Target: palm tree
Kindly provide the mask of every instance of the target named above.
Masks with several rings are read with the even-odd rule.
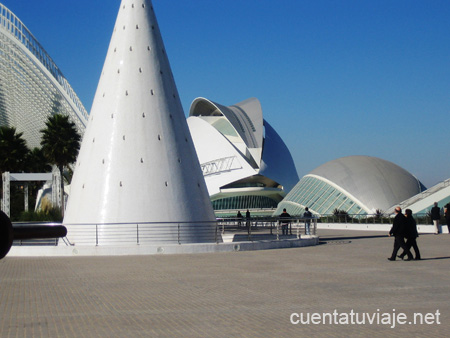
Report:
[[[342,221],[341,218],[342,217],[344,221],[344,222],[348,222],[352,219],[351,218],[345,210],[340,210],[337,208],[336,207],[333,211],[333,215],[338,217],[340,223]]]
[[[375,220],[380,221],[381,221],[384,216],[384,212],[380,209],[376,209],[375,214]]]
[[[26,166],[26,171],[32,173],[51,172],[52,168],[44,154],[42,149],[36,147],[29,152],[27,157],[26,160],[27,165]]]
[[[22,137],[24,133],[17,133],[15,127],[0,126],[0,174],[8,171],[10,172],[17,173],[24,172],[26,168],[26,162],[29,152],[26,142]],[[19,201],[18,196],[20,192],[17,185],[11,185],[10,195],[12,215],[18,213],[24,204],[16,203]],[[0,195],[3,195],[3,185],[0,184]],[[0,182],[3,180],[0,177]]]
[[[25,165],[27,156],[29,152],[26,142],[22,137],[24,133],[17,133],[15,127],[0,126],[0,172],[10,171],[11,172],[21,172],[25,170]]]
[[[76,128],[75,124],[69,120],[69,117],[61,114],[56,114],[48,118],[45,129],[41,130],[42,136],[41,144],[43,153],[51,164],[56,165],[60,173],[61,181],[61,212],[64,216],[64,185],[63,172],[65,167],[75,162],[79,151],[81,137]]]

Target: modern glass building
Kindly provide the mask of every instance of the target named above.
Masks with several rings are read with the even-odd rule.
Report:
[[[295,215],[300,215],[304,213],[306,205],[307,207],[316,214],[331,214],[335,209],[344,210],[350,214],[361,215],[366,214],[366,212],[355,198],[330,182],[319,177],[315,177],[311,175],[306,175],[292,191],[282,203],[282,208],[286,207],[290,214]],[[278,209],[275,214],[282,213]]]
[[[57,113],[70,116],[71,120],[75,123],[81,134],[85,130],[88,114],[79,99],[59,68],[33,35],[15,14],[0,3],[0,126],[14,126],[18,132],[22,132],[24,138],[30,148],[39,147],[41,137],[40,130],[44,128],[48,117]]]
[[[419,180],[402,168],[389,161],[367,156],[350,156],[331,161],[317,168],[302,178],[299,182],[279,205],[274,215],[279,215],[284,207],[292,215],[302,215],[307,206],[313,214],[319,215],[332,214],[335,209],[346,212],[350,215],[359,215],[374,214],[377,210],[385,211],[390,207],[425,190],[425,188]]]

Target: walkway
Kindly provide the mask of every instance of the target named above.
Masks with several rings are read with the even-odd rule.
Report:
[[[447,337],[450,330],[450,235],[422,235],[418,241],[424,260],[387,262],[394,241],[382,233],[355,231],[319,230],[322,245],[302,248],[246,252],[182,255],[166,255],[106,257],[31,258],[7,257],[0,262],[0,337],[311,337]],[[427,320],[435,324],[380,325],[372,324],[359,325],[329,324],[291,324],[291,314],[312,314],[333,313],[334,309],[338,320],[350,319],[351,310],[362,318],[364,313],[381,317],[386,313],[393,314],[405,313],[408,321],[413,319],[413,313],[428,314]],[[300,319],[294,315],[293,321]]]

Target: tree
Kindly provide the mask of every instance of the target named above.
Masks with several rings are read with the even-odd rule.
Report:
[[[29,152],[26,159],[26,171],[32,173],[36,173],[51,172],[52,168],[44,154],[42,149],[36,147]]]
[[[384,216],[384,212],[380,209],[376,209],[375,214],[375,220],[380,221],[381,221]]]
[[[41,144],[43,153],[49,162],[57,167],[60,173],[61,179],[61,212],[64,216],[65,203],[64,202],[64,185],[63,172],[65,167],[75,162],[79,151],[81,137],[76,128],[75,124],[69,120],[69,117],[61,114],[56,114],[48,118],[45,129],[41,130],[42,136]]]
[[[29,149],[26,144],[26,142],[23,138],[23,133],[18,133],[14,127],[0,126],[0,174],[8,171],[14,173],[20,173],[26,171],[28,154],[29,154]],[[23,192],[18,184],[11,184],[10,193],[10,202],[11,214],[18,215],[21,210],[23,210]],[[3,186],[1,183],[2,180],[0,176],[0,195],[3,195]]]
[[[26,142],[22,137],[24,133],[17,133],[15,127],[0,126],[0,170],[2,173],[7,171],[12,172],[21,172],[25,170],[25,165],[27,156],[29,152]]]
[[[333,211],[333,215],[338,217],[340,223],[341,222],[343,218],[344,222],[348,222],[352,219],[351,218],[345,210],[340,210],[336,208]]]
[[[33,148],[28,154],[26,160],[26,168],[25,172],[34,173],[47,173],[52,171],[52,166],[50,165],[41,148]],[[42,187],[42,181],[35,181],[33,182],[27,182],[29,189],[29,202],[31,205],[35,205],[36,200],[38,192]]]

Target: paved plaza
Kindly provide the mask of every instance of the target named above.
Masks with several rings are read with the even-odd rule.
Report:
[[[103,257],[38,257],[34,258],[8,257],[0,261],[0,337],[291,337],[448,337],[450,333],[450,235],[421,235],[418,241],[423,261],[386,261],[393,247],[393,239],[380,232],[327,230],[319,230],[321,245],[310,247],[259,251],[201,254]],[[400,321],[393,327],[394,317]],[[364,318],[365,324],[356,324]]]

